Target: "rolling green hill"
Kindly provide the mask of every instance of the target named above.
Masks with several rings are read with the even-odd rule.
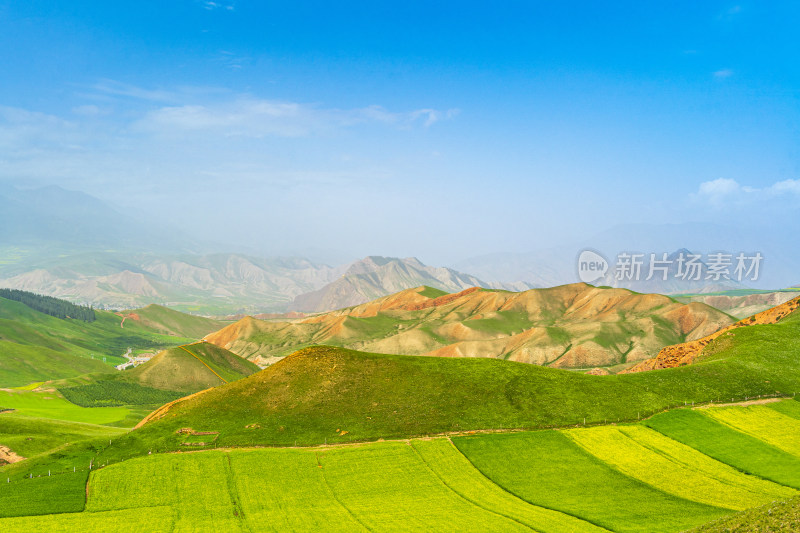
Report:
[[[143,308],[124,312],[122,314],[147,329],[162,334],[187,338],[199,339],[226,326],[229,322],[183,313],[154,303]]]
[[[120,376],[121,380],[159,389],[186,392],[195,392],[235,381],[252,374],[260,370],[258,366],[218,346],[204,342],[200,342],[171,348],[160,353],[148,362],[125,372]]]
[[[344,530],[512,530],[567,531],[676,532],[730,516],[737,511],[793,498],[800,478],[800,405],[793,399],[755,405],[724,406],[728,402],[800,392],[800,312],[794,312],[777,323],[735,329],[712,341],[693,365],[641,373],[599,376],[493,359],[418,357],[357,352],[337,347],[308,347],[253,375],[185,398],[156,411],[142,427],[108,440],[90,439],[0,469],[10,482],[0,486],[0,526],[11,531],[40,527],[110,531],[148,509],[145,529],[258,530],[271,524],[278,529],[310,530],[329,523]],[[211,345],[192,345],[202,359],[214,364]],[[562,431],[476,431],[533,429],[560,426]],[[414,439],[439,433],[457,433],[452,438]],[[45,406],[27,405],[31,415]],[[404,439],[399,442],[362,442],[383,439]],[[229,449],[255,446],[283,449]],[[189,450],[203,453],[162,453]]]
[[[800,497],[796,497],[789,500],[780,500],[758,508],[744,511],[735,515],[718,520],[690,531],[693,533],[795,533],[800,525]]]
[[[540,428],[643,418],[672,407],[695,403],[737,401],[762,395],[791,394],[800,391],[800,318],[795,312],[776,324],[735,329],[710,344],[702,361],[689,366],[631,374],[595,376],[530,365],[487,359],[457,359],[370,354],[330,347],[309,347],[250,377],[173,405],[168,416],[154,420],[120,441],[120,446],[137,447],[136,442],[158,442],[159,449],[173,449],[181,445],[174,432],[182,427],[219,432],[218,445],[283,445],[395,438],[471,429]]]
[[[665,346],[703,337],[734,322],[732,317],[702,303],[682,304],[666,296],[636,293],[622,289],[598,288],[579,283],[546,289],[529,290],[521,293],[473,288],[454,294],[445,294],[425,286],[407,290],[354,307],[289,322],[255,320],[248,317],[206,337],[209,341],[257,362],[272,363],[298,349],[315,344],[324,344],[377,353],[455,357],[488,357],[562,368],[608,367],[612,372],[654,356]]]
[[[95,310],[96,320],[92,322],[57,318],[35,310],[19,302],[0,298],[0,387],[15,387],[32,382],[68,378],[90,373],[114,371],[111,366],[127,361],[122,355],[130,348],[135,351],[153,351],[189,342],[215,329],[224,323],[180,313],[153,305],[140,311],[142,320],[125,319],[111,312]]]

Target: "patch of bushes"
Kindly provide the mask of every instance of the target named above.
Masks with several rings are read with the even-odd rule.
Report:
[[[107,407],[129,405],[147,405],[164,404],[186,395],[180,392],[156,389],[122,381],[102,380],[91,384],[59,389],[66,399],[73,403],[82,407]]]

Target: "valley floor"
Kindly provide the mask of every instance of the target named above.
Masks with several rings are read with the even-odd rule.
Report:
[[[800,484],[800,401],[788,400],[768,404],[673,410],[642,423],[565,430],[483,434],[312,448],[226,449],[142,456],[88,472],[66,470],[51,477],[16,479],[0,485],[1,531],[405,531],[678,532],[749,509],[796,497]],[[48,486],[75,498],[47,511]]]

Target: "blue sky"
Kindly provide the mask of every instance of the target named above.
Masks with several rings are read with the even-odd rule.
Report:
[[[333,250],[344,256],[413,255],[437,264],[494,251],[526,251],[581,239],[615,224],[695,220],[725,224],[797,224],[800,201],[800,78],[799,3],[793,2],[498,2],[490,4],[463,2],[283,2],[174,0],[155,2],[0,2],[0,180],[24,187],[52,183],[93,194],[122,208],[208,238],[276,253]]]

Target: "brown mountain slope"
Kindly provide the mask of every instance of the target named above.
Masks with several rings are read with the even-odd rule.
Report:
[[[702,338],[679,344],[663,347],[655,358],[645,360],[625,372],[638,372],[656,369],[670,368],[690,364],[695,361],[709,343],[721,335],[733,329],[752,325],[773,324],[777,322],[800,307],[800,295],[788,301],[730,325]]]
[[[268,364],[300,348],[315,344],[325,344],[372,352],[450,357],[488,357],[567,368],[625,365],[652,357],[665,345],[700,338],[734,322],[728,315],[701,303],[681,304],[665,296],[635,293],[622,289],[600,289],[582,283],[545,289],[535,289],[520,293],[472,288],[455,294],[443,295],[424,287],[407,290],[353,307],[294,321],[270,322],[247,318],[207,336],[207,340],[261,364]]]
[[[797,291],[786,290],[782,291],[744,295],[727,295],[721,294],[713,295],[675,296],[676,300],[684,303],[697,302],[705,303],[740,319],[746,318],[781,304],[794,298],[798,295]]]

